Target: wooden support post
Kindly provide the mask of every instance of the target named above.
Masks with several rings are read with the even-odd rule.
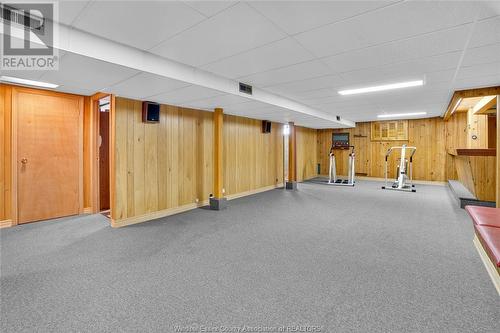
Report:
[[[223,195],[223,179],[222,168],[223,158],[222,154],[223,150],[223,142],[222,138],[223,132],[223,108],[217,108],[214,110],[213,125],[214,131],[213,154],[213,164],[214,172],[213,187],[213,191],[212,195],[210,199],[210,208],[214,210],[219,210],[225,207],[226,199]]]
[[[289,122],[289,131],[288,162],[288,180],[286,184],[286,189],[293,190],[297,188],[296,156],[296,128],[293,122]]]
[[[496,108],[496,119],[497,125],[496,146],[496,207],[500,209],[500,95],[497,95]]]

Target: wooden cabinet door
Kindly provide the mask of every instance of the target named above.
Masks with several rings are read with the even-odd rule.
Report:
[[[82,140],[83,97],[22,88],[14,88],[13,93],[13,113],[16,118],[17,132],[17,151],[16,155],[17,173],[17,193],[18,223],[23,223],[77,214],[80,212],[81,198],[83,157]]]

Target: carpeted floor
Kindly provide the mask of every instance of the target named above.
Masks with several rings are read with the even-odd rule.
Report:
[[[119,229],[111,229],[102,215],[86,216],[31,224],[1,230],[1,332],[167,332],[184,331],[199,332],[212,326],[244,327],[278,332],[278,326],[319,326],[321,332],[500,332],[500,300],[472,243],[473,231],[467,214],[458,207],[446,186],[419,185],[417,193],[405,193],[380,190],[380,183],[361,180],[355,188],[332,187],[318,184],[300,184],[297,192],[275,190],[229,202],[229,209],[219,212],[200,209],[155,221]]]

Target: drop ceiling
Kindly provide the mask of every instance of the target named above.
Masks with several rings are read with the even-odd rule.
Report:
[[[271,94],[279,95],[330,115],[356,121],[374,120],[381,113],[427,112],[427,116],[439,116],[444,113],[453,91],[500,84],[500,1],[272,1],[191,1],[187,2],[169,1],[71,1],[60,3],[60,22],[75,28],[191,67],[195,70],[209,72],[222,77],[251,84]],[[62,55],[59,71],[49,73],[25,72],[18,76],[58,83],[61,91],[88,94],[98,91],[107,91],[126,97],[150,100],[208,110],[222,106],[227,113],[279,121],[296,121],[302,125],[317,128],[334,126],[323,119],[241,96],[185,82],[72,53],[67,52]],[[424,79],[425,86],[363,95],[340,96],[337,90],[418,79]]]

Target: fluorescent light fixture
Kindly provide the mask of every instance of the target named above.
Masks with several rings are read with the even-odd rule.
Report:
[[[451,114],[453,114],[456,110],[460,104],[462,100],[462,98],[459,98],[453,107],[451,111]]]
[[[398,89],[410,87],[422,86],[425,82],[422,80],[412,81],[404,82],[374,86],[355,89],[343,90],[337,91],[341,95],[347,95],[358,94],[381,91]]]
[[[60,85],[44,82],[31,80],[13,77],[5,76],[0,76],[0,81],[2,82],[6,82],[23,85],[33,86],[47,88],[54,89],[52,88],[56,88]]]
[[[412,112],[410,113],[389,114],[382,114],[376,116],[379,118],[390,118],[407,117],[414,116],[425,115],[428,113],[426,112]]]

